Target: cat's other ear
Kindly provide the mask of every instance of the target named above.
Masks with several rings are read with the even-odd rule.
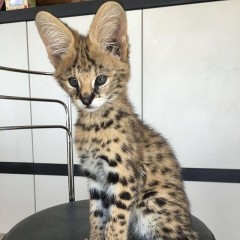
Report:
[[[49,13],[43,11],[38,13],[35,19],[35,22],[40,35],[47,50],[50,61],[51,61],[55,68],[64,60],[71,58],[74,53],[74,37],[70,29],[63,23],[58,19]]]
[[[108,52],[110,52],[114,55],[118,55],[122,61],[128,62],[128,54],[129,48],[127,30],[127,21],[126,14],[121,5],[115,2],[107,2],[100,7],[94,18],[90,28],[89,37],[90,41],[100,45],[102,47]]]

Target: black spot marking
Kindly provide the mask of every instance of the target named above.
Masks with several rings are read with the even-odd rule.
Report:
[[[109,120],[106,122],[102,122],[101,124],[101,128],[106,129],[110,127],[113,123],[113,122],[112,118],[111,120]]]
[[[109,205],[115,205],[115,197],[114,195],[110,196],[106,196],[108,195],[104,192],[102,192],[101,198],[102,202],[102,206],[106,209],[107,209],[111,206]]]
[[[112,140],[116,143],[120,142],[119,141],[119,138],[115,138]]]
[[[170,152],[169,155],[170,158],[176,159],[176,157],[174,153],[175,152]]]
[[[93,138],[92,141],[94,143],[100,144],[102,141],[102,139]]]
[[[153,187],[158,185],[159,183],[159,181],[155,180],[154,180],[148,184],[149,187]]]
[[[123,85],[119,84],[118,83],[116,87],[119,89],[123,88]],[[120,78],[117,78],[117,81],[120,81]],[[117,93],[117,91],[114,92]]]
[[[145,203],[143,202],[142,202],[136,206],[139,208],[145,207]]]
[[[94,216],[97,217],[103,217],[103,211],[101,210],[95,210],[94,212]]]
[[[96,200],[102,199],[101,198],[101,193],[99,193],[99,191],[95,189],[90,189],[90,198]]]
[[[164,233],[169,235],[169,234],[173,232],[173,230],[169,228],[165,227],[163,227],[162,230]]]
[[[80,122],[78,122],[77,121],[76,126],[79,127],[84,131],[88,131],[95,130],[95,132],[99,131],[100,129],[98,125],[96,124],[92,124],[88,125]]]
[[[127,207],[124,203],[120,201],[116,201],[115,203],[117,208],[123,209],[127,209]]]
[[[110,205],[109,199],[107,198],[103,200],[102,199],[102,204],[105,209],[108,209]]]
[[[130,183],[134,183],[135,181],[134,177],[132,176],[131,177],[130,176],[128,180]]]
[[[85,154],[81,154],[79,157],[82,159],[87,159],[88,157],[89,156]]]
[[[128,152],[129,151],[129,147],[124,143],[121,147],[121,148],[123,152]]]
[[[172,171],[170,168],[166,167],[164,167],[161,171],[163,175],[168,174],[166,173],[171,173]]]
[[[110,165],[108,166],[115,167],[119,164],[115,161],[113,160],[110,160],[108,164]]]
[[[154,213],[154,211],[148,208],[145,208],[143,211],[144,214],[147,215],[153,213]]]
[[[95,125],[95,132],[98,132],[100,129],[101,128],[97,125]]]
[[[133,192],[137,191],[137,188],[134,186],[132,186],[131,189]]]
[[[101,199],[102,201],[106,199],[107,198],[107,194],[103,191],[101,191]]]
[[[168,195],[174,197],[176,197],[176,193],[174,192],[169,192]]]
[[[80,163],[83,164],[86,162],[86,159],[80,159]]]
[[[126,217],[122,214],[118,214],[118,218],[124,220],[125,218]]]
[[[152,167],[151,172],[153,174],[155,174],[158,170],[158,168],[156,167]]]
[[[123,186],[127,186],[128,184],[127,179],[124,177],[123,176],[120,180],[120,182]]]
[[[100,129],[99,125],[95,124],[94,125],[89,127],[88,131],[89,131],[93,129],[95,130],[95,132],[99,131]]]
[[[148,156],[148,160],[150,163],[153,159],[153,157],[152,156]]]
[[[100,146],[103,148],[107,147],[106,146],[106,144],[104,143]]]
[[[120,155],[116,153],[115,156],[116,161],[120,163],[122,162],[122,159]]]
[[[163,159],[163,158],[162,154],[158,153],[156,156],[156,158],[158,161],[162,161]]]
[[[122,119],[124,117],[128,116],[128,114],[126,112],[119,110],[115,116],[115,119],[118,121]]]
[[[100,158],[108,163],[109,163],[109,161],[108,157],[104,155],[99,155],[101,156],[97,156]]]
[[[114,127],[114,129],[118,130],[119,128],[120,130],[121,126],[120,124],[116,124]]]
[[[126,225],[126,221],[121,221],[120,224],[122,226]]]
[[[86,52],[86,56],[89,62],[91,62],[91,63],[94,67],[96,64],[95,60],[93,59],[89,56],[89,52]]]
[[[110,110],[108,108],[102,116],[105,118],[107,118],[109,116]]]
[[[124,191],[120,193],[119,197],[124,200],[130,200],[131,198],[131,196],[129,192]]]
[[[84,170],[84,175],[88,178],[92,178],[90,179],[96,180],[96,175],[91,173],[87,170]]]
[[[108,183],[115,184],[119,181],[119,174],[117,173],[109,172],[107,178]]]
[[[163,144],[164,143],[160,141],[156,141],[158,142],[155,142],[155,145],[159,148],[161,148]]]
[[[150,191],[146,193],[145,193],[142,198],[142,200],[144,200],[155,195],[157,192],[155,191]]]
[[[162,198],[156,198],[155,201],[158,205],[159,206],[161,207],[165,205],[166,203],[166,199]]]
[[[157,212],[160,213],[158,214],[164,215],[168,217],[172,214],[171,213],[169,210],[165,209],[162,210]]]
[[[161,186],[164,188],[169,189],[173,188],[171,187],[173,186],[166,184],[165,184]]]
[[[113,195],[108,199],[110,200],[110,204],[115,205],[116,204],[116,200],[115,195]]]

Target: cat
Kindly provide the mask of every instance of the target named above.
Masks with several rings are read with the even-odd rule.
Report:
[[[90,205],[90,240],[123,240],[130,239],[133,234],[139,239],[151,240],[155,239],[162,240],[198,240],[197,234],[192,230],[189,209],[189,204],[183,186],[179,165],[173,152],[166,139],[150,127],[143,123],[134,112],[127,95],[127,84],[130,75],[129,56],[129,47],[127,31],[127,21],[126,14],[122,7],[116,2],[106,2],[100,8],[94,17],[88,36],[83,36],[47,12],[39,12],[36,17],[36,25],[48,53],[49,58],[55,69],[54,75],[61,87],[68,93],[76,107],[79,115],[76,123],[75,142],[78,152],[81,166],[89,181]]]

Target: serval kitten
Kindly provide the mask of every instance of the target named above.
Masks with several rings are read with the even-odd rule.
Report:
[[[198,239],[197,235],[192,231],[191,226],[188,202],[183,187],[179,166],[171,148],[162,136],[140,121],[128,99],[127,92],[127,83],[130,75],[129,56],[129,47],[127,31],[127,21],[125,12],[117,2],[107,2],[101,6],[94,18],[87,36],[81,35],[47,12],[41,12],[37,14],[36,23],[38,30],[47,50],[50,59],[55,68],[55,77],[63,89],[67,92],[78,109],[79,115],[76,125],[75,141],[78,151],[82,168],[89,181],[90,203],[90,223],[91,227],[89,239],[94,240],[123,240],[130,239],[132,234],[138,239],[191,240]]]

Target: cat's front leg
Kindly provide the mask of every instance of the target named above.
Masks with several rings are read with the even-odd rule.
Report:
[[[110,218],[106,225],[105,236],[105,240],[127,240],[129,223],[129,217],[130,215],[128,211],[120,210],[115,206],[113,206],[111,210],[112,211],[114,212]]]
[[[90,203],[90,231],[89,240],[104,240],[104,232],[106,221],[104,221],[103,211],[102,210],[96,202],[95,200],[91,200]]]
[[[108,195],[109,195],[111,200],[109,208],[109,217],[108,221],[106,225],[105,234],[105,240],[127,240],[129,226],[130,210],[131,205],[133,201],[133,195],[129,190],[129,188],[123,187],[121,183],[117,183],[119,184],[113,185],[109,188],[115,189],[112,192],[112,197],[110,192]]]
[[[104,192],[101,185],[96,182],[92,180],[91,179],[89,183],[90,199],[90,231],[89,240],[105,240],[104,234],[106,222],[107,220],[107,211],[103,207],[101,197],[102,199],[102,193]]]

